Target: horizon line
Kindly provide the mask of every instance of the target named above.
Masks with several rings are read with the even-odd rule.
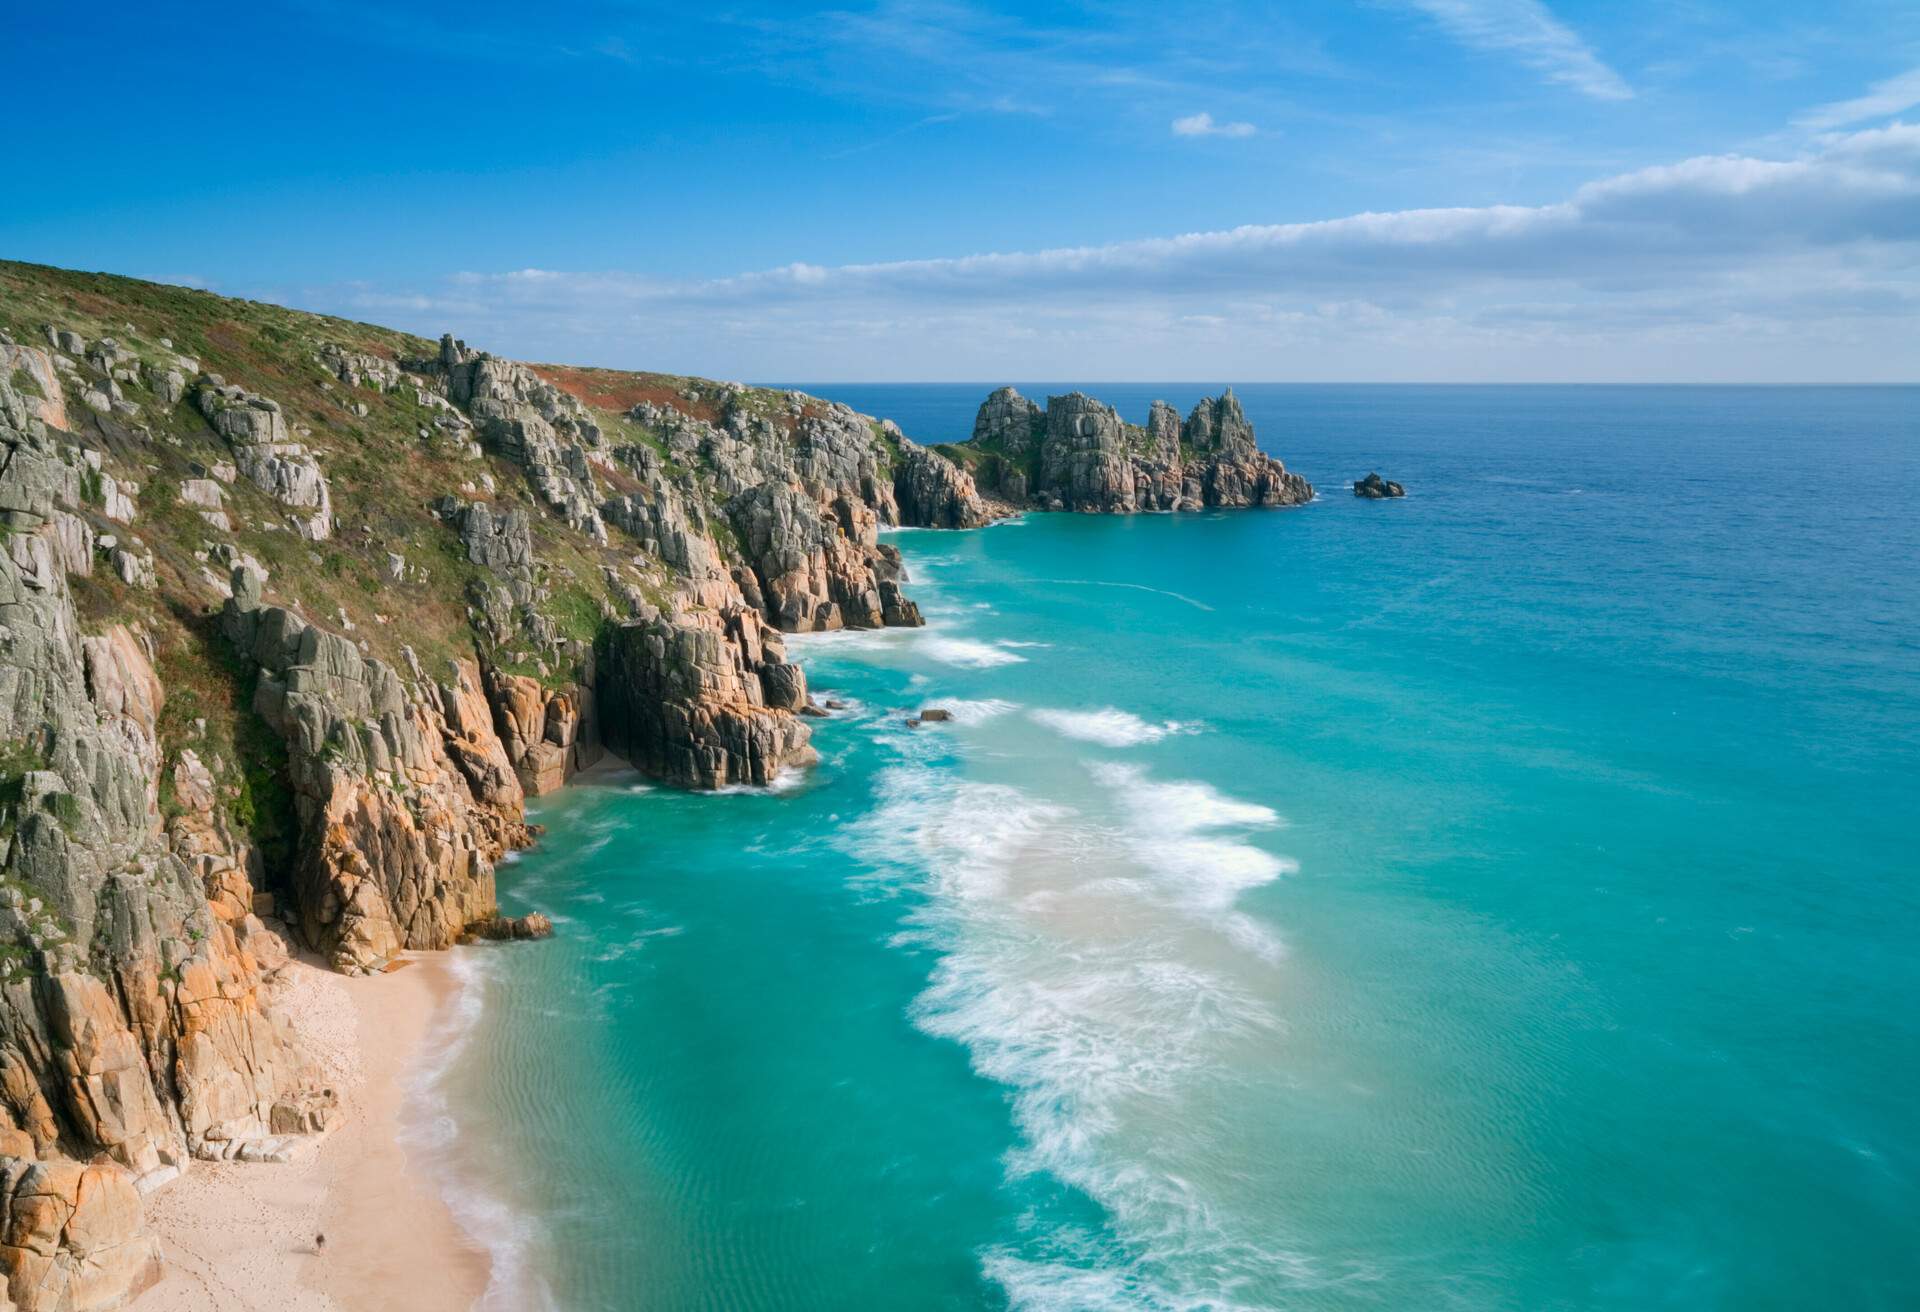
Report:
[[[1649,381],[1602,380],[1371,380],[1367,379],[1281,380],[1241,380],[1230,382],[1200,379],[1117,379],[1059,378],[1015,380],[967,379],[917,379],[913,380],[825,379],[745,382],[745,386],[772,389],[827,386],[963,386],[995,388],[1045,385],[1068,381],[1077,386],[1165,386],[1169,387],[1254,386],[1475,387],[1746,388],[1920,388],[1920,379],[1907,380],[1785,381],[1709,380]],[[656,372],[645,370],[620,370],[624,372]]]

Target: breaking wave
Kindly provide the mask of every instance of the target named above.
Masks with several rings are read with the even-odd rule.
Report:
[[[1028,713],[1033,720],[1069,738],[1117,748],[1130,747],[1158,741],[1170,735],[1198,731],[1199,725],[1171,720],[1153,723],[1124,710],[1109,707],[1090,711],[1072,711],[1040,707]]]
[[[870,863],[877,854],[916,901],[901,938],[940,954],[910,1016],[924,1032],[962,1044],[976,1073],[1008,1089],[1020,1143],[1005,1162],[1010,1181],[1043,1173],[1088,1195],[1107,1211],[1119,1242],[1094,1251],[1064,1232],[982,1255],[983,1268],[1016,1308],[1231,1307],[1217,1284],[1203,1295],[1181,1275],[1183,1257],[1205,1252],[1241,1272],[1268,1271],[1292,1259],[1226,1232],[1207,1201],[1155,1158],[1164,1146],[1142,1128],[1197,1088],[1233,1077],[1223,1047],[1277,1029],[1279,1023],[1233,965],[1188,950],[1177,934],[1140,928],[1142,903],[1187,905],[1239,944],[1230,905],[1239,890],[1280,874],[1286,863],[1232,837],[1229,830],[1278,824],[1275,813],[1195,783],[1158,784],[1132,766],[1094,767],[1094,778],[1118,801],[1123,823],[1006,784],[965,779],[939,767],[909,761],[880,773],[875,807],[849,837]]]

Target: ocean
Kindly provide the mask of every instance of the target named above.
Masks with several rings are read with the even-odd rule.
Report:
[[[548,836],[499,872],[504,910],[550,913],[552,941],[456,953],[465,993],[414,1093],[412,1115],[460,1217],[496,1254],[492,1307],[581,1309],[1888,1309],[1920,1306],[1920,504],[1920,388],[1243,386],[1262,445],[1315,482],[1320,499],[1302,509],[1120,518],[1038,515],[971,533],[897,532],[927,628],[792,639],[816,692],[850,708],[814,725],[823,763],[775,789],[692,796],[611,772],[534,804]],[[987,386],[815,386],[928,442],[964,439]],[[1185,409],[1211,387],[1086,385],[1137,422],[1157,395]],[[1347,485],[1372,469],[1407,486],[1402,502],[1359,502]],[[952,724],[905,727],[920,707],[949,707]]]

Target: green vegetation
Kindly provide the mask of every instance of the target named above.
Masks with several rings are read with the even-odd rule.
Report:
[[[156,626],[156,671],[167,691],[157,726],[163,755],[169,766],[160,779],[163,812],[177,815],[182,807],[175,793],[171,767],[182,749],[192,749],[214,778],[216,800],[239,831],[249,834],[260,850],[270,879],[290,872],[298,826],[283,740],[253,709],[259,673],[221,634],[214,616],[174,612]]]
[[[17,830],[24,793],[25,777],[30,773],[48,768],[43,745],[29,740],[19,739],[0,744],[0,840],[10,839]]]

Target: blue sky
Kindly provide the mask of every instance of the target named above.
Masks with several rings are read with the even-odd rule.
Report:
[[[289,0],[271,5],[29,7],[14,15],[1,61],[14,105],[13,164],[0,187],[0,255],[192,283],[467,339],[509,354],[760,379],[1034,378],[1920,380],[1920,5],[1867,0],[1801,4],[1380,0],[1328,5],[894,2],[838,5],[479,4],[447,6]]]

